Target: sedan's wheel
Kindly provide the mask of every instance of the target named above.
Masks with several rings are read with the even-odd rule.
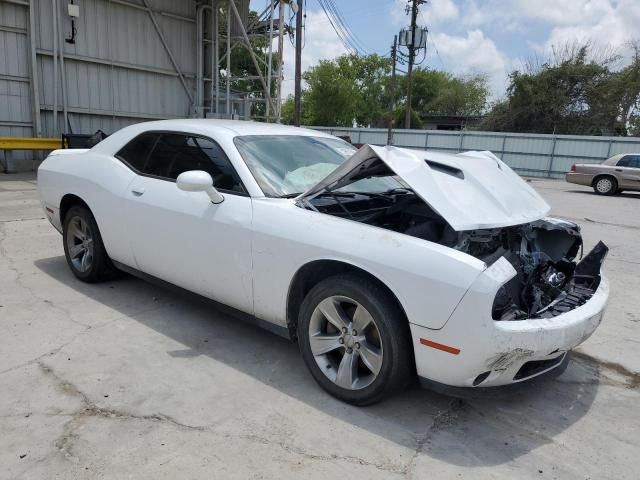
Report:
[[[608,176],[598,178],[593,187],[595,192],[601,195],[611,195],[615,193],[617,189],[617,183],[615,179]]]
[[[67,262],[74,275],[81,280],[88,282],[97,282],[113,278],[116,271],[105,250],[98,227],[93,216],[89,210],[82,206],[74,206],[66,213],[63,225],[63,244]]]
[[[407,322],[388,292],[375,282],[363,277],[345,275],[330,278],[321,282],[309,292],[302,305],[298,328],[301,352],[308,367],[316,380],[331,394],[347,402],[362,405],[376,402],[405,386],[413,369],[410,336]]]

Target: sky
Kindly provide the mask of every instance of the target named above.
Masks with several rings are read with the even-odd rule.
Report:
[[[493,99],[503,98],[508,79],[508,72],[521,67],[526,61],[546,59],[551,55],[553,47],[570,42],[588,40],[600,48],[619,50],[628,60],[630,53],[628,41],[634,38],[640,39],[640,0],[430,0],[419,9],[418,25],[429,29],[426,57],[421,67],[440,69],[462,76],[479,73],[487,75]],[[394,35],[409,25],[410,17],[405,12],[406,0],[333,0],[346,23],[368,53],[389,54]],[[317,0],[307,0],[304,50],[302,54],[303,71],[323,59],[331,59],[348,52],[336,34]],[[294,48],[290,41],[285,40],[283,98],[293,92]],[[262,12],[269,0],[251,0],[251,8]]]

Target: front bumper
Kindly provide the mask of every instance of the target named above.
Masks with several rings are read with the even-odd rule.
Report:
[[[593,333],[602,320],[608,299],[609,287],[607,279],[601,274],[601,281],[595,293],[585,304],[561,315],[549,318],[509,321],[494,321],[489,309],[498,288],[510,275],[508,262],[501,259],[484,272],[469,290],[442,329],[436,330],[429,329],[412,323],[411,328],[418,376],[449,386],[461,387],[506,385],[535,377],[560,366],[567,352],[583,342]]]

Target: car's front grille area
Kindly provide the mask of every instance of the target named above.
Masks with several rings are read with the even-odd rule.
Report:
[[[542,312],[541,312],[536,316],[540,318],[551,318],[565,313],[583,305],[592,297],[599,283],[599,278],[594,287],[574,284],[567,292],[566,296]]]
[[[563,360],[566,354],[564,354],[552,359],[546,360],[529,361],[522,365],[514,377],[514,380],[521,380],[535,375],[551,368],[560,364]]]

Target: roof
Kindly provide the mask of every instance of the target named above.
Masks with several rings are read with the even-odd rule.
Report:
[[[143,130],[165,129],[170,130],[190,129],[202,131],[213,128],[220,129],[226,129],[230,134],[237,135],[303,135],[326,136],[328,135],[314,130],[279,124],[251,121],[220,119],[175,119],[171,120],[162,120],[135,124]]]
[[[191,133],[206,136],[231,138],[242,135],[295,135],[325,137],[333,137],[328,134],[320,131],[278,124],[248,121],[219,119],[173,119],[136,123],[119,130],[93,147],[94,151],[110,154],[116,151],[125,143],[135,136],[148,131],[171,131]]]

